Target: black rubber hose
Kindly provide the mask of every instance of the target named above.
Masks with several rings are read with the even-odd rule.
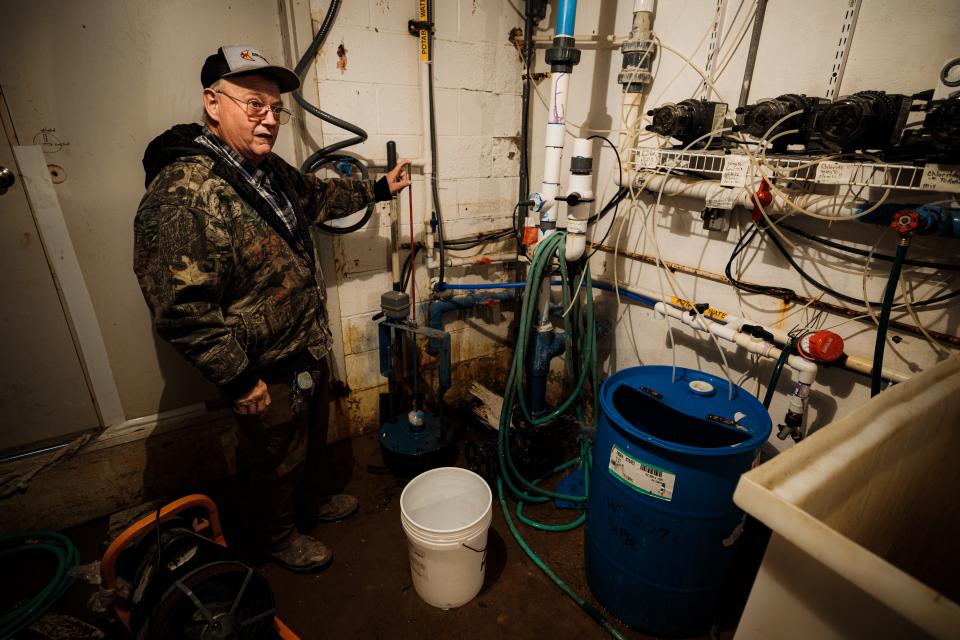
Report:
[[[433,66],[434,52],[433,29],[433,0],[426,0],[427,22],[429,26],[427,33],[428,39],[428,84],[429,120],[431,147],[431,187],[435,214],[437,221],[437,227],[436,231],[440,261],[438,277],[437,290],[442,290],[445,282],[445,262],[444,229],[437,177],[438,167],[437,158],[438,158],[435,111]]]
[[[328,123],[351,132],[356,136],[319,149],[306,159],[301,168],[306,173],[312,172],[312,166],[316,165],[325,156],[350,146],[364,142],[368,138],[368,134],[358,126],[336,117],[312,105],[302,96],[302,85],[294,93],[294,98],[306,111]],[[336,17],[340,4],[340,0],[331,0],[326,14],[311,44],[297,63],[294,71],[302,81],[306,71],[322,46]]]
[[[768,233],[766,237],[771,240],[774,245],[787,261],[799,274],[807,282],[821,290],[826,292],[839,299],[861,306],[871,306],[882,305],[882,302],[870,302],[858,299],[839,292],[814,278],[802,269],[773,233]],[[911,306],[915,307],[928,306],[954,298],[960,295],[960,288],[941,295],[915,302],[911,302]]]
[[[517,251],[518,255],[524,252],[523,237],[523,230],[529,207],[525,204],[529,196],[529,126],[531,98],[531,65],[534,49],[534,32],[538,22],[533,14],[532,5],[534,0],[525,0],[524,7],[524,29],[523,33],[524,43],[522,58],[524,76],[522,95],[519,177],[518,200],[518,225]],[[523,262],[518,261],[516,265],[516,281],[525,281]],[[518,297],[521,292],[517,291]]]
[[[359,179],[364,180],[369,179],[369,172],[366,166],[357,158],[351,155],[345,154],[330,154],[320,159],[318,163],[314,165],[312,171],[319,170],[323,165],[332,163],[336,166],[343,162],[346,162],[353,166],[359,173]],[[340,227],[321,222],[316,224],[322,231],[337,235],[341,235],[351,233],[358,230],[367,224],[375,210],[376,204],[372,203],[367,205],[366,210],[362,218],[355,223],[344,227]]]
[[[336,155],[336,151],[364,142],[368,136],[366,132],[358,126],[336,117],[310,104],[302,95],[302,84],[305,73],[325,41],[333,24],[342,0],[331,0],[325,16],[310,45],[298,62],[294,71],[301,81],[301,87],[293,92],[295,101],[308,112],[326,122],[355,134],[354,137],[318,149],[305,160],[300,169],[305,173],[315,173],[324,163],[346,159],[360,170],[363,179],[368,178],[368,172],[364,164],[357,159],[350,156]],[[338,227],[323,223],[317,223],[317,227],[326,232],[338,235],[350,233],[364,227],[375,211],[375,204],[370,202],[362,219],[356,223],[345,227]]]
[[[910,235],[905,235],[900,238],[885,290],[878,324],[871,380],[871,396],[875,396],[881,391],[882,379],[882,367],[888,326],[893,302],[898,285],[901,271],[909,247]]]
[[[831,248],[866,257],[870,256],[870,251],[842,244],[806,231],[783,222],[777,222],[777,227]],[[951,271],[960,271],[960,265],[946,263],[908,259],[904,261],[904,265]],[[872,259],[890,262],[894,261],[894,256],[873,252]]]

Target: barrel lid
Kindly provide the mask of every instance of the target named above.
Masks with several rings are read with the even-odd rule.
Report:
[[[679,367],[675,368],[668,366],[652,365],[628,368],[613,374],[601,385],[600,402],[602,411],[616,426],[633,436],[665,449],[707,455],[728,455],[754,449],[767,440],[771,431],[771,419],[766,409],[754,396],[741,387],[733,384],[733,394],[730,398],[728,380],[703,372]],[[658,425],[654,435],[635,420],[627,420],[614,401],[614,394],[623,387],[628,387],[648,399],[662,404],[675,411],[700,421],[704,430],[719,429],[711,435],[729,437],[731,444],[702,446],[670,441],[664,433],[669,433],[670,425]]]

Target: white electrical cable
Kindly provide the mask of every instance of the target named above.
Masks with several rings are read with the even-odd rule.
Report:
[[[651,216],[651,224],[645,224],[644,227],[654,247],[657,266],[658,283],[662,300],[666,298],[661,274],[665,272],[673,290],[673,296],[687,300],[691,300],[682,287],[670,271],[663,266],[662,253],[655,232],[650,232],[651,226],[656,229],[656,221],[666,180],[662,180]],[[707,324],[699,313],[695,317],[698,324],[710,335],[720,354],[722,363],[722,369],[728,381],[728,398],[732,400],[734,384],[725,352],[716,337],[711,333]],[[681,152],[685,152],[701,141],[730,130],[730,127],[722,127],[711,131],[697,138],[684,147]],[[676,380],[676,362],[674,357],[672,380]],[[668,320],[668,329],[670,333],[671,345],[673,344],[672,327]],[[669,167],[665,175],[669,176],[674,167]]]
[[[657,44],[658,48],[671,52],[685,62],[695,71],[698,73],[720,102],[726,103],[726,101],[720,93],[716,86],[705,71],[695,63],[691,59],[681,52],[663,43],[656,34],[650,34]]]
[[[907,311],[922,334],[934,352],[939,356],[945,356],[949,354],[949,351],[945,349],[935,341],[921,321],[918,314],[912,305],[915,301],[912,292],[912,282],[909,288],[902,272],[900,273],[900,287],[903,292],[903,299]]]
[[[713,67],[710,74],[711,78],[714,82],[720,77],[735,54],[743,40],[744,37],[752,23],[752,19],[756,12],[757,0],[754,0],[749,10],[733,43],[728,49],[721,62]],[[716,49],[717,54],[715,59],[720,59],[720,51],[726,42],[731,32],[727,31],[721,42]],[[729,24],[734,24],[744,3],[742,1]],[[702,83],[696,92],[699,93],[703,86]]]

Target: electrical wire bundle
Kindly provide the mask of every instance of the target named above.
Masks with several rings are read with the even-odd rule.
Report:
[[[752,222],[744,231],[734,248],[725,268],[725,274],[733,286],[743,291],[768,295],[791,301],[797,297],[796,292],[788,288],[774,286],[749,284],[740,281],[732,274],[732,266],[734,261],[764,229]],[[807,282],[818,289],[846,302],[860,306],[880,306],[882,302],[870,301],[854,297],[836,290],[812,276],[798,263],[775,233],[767,232],[763,237],[767,238],[793,269]],[[869,255],[868,252],[823,239],[790,227],[785,227],[792,231],[796,231],[805,237],[815,238],[828,246],[859,255]],[[960,288],[937,296],[911,303],[912,307],[927,306],[952,299],[960,295]],[[960,266],[933,262],[912,260],[903,262],[914,266],[953,270],[960,270]],[[893,262],[895,257],[874,254],[873,257]],[[777,223],[778,228],[785,226],[781,223]]]

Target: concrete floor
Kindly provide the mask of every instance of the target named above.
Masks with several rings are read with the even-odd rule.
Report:
[[[276,595],[279,616],[303,638],[413,639],[418,638],[609,638],[603,630],[565,595],[527,558],[510,533],[496,500],[488,544],[489,551],[484,588],[473,601],[455,610],[443,611],[423,603],[412,588],[405,537],[400,525],[399,498],[405,482],[383,470],[376,433],[332,445],[329,449],[332,488],[356,494],[361,500],[360,512],[344,522],[318,525],[311,533],[333,547],[336,559],[326,571],[313,575],[295,575],[269,563],[251,562],[269,581]],[[523,528],[529,544],[569,586],[598,607],[587,586],[583,565],[583,527],[569,533],[546,533]],[[207,488],[219,505],[230,543],[244,559],[242,528],[236,515],[240,510],[231,489],[236,483]],[[68,532],[78,542],[84,563],[97,559],[106,528],[105,519]],[[104,621],[85,611],[84,603],[93,586],[76,584],[58,608],[106,629]],[[572,511],[556,512],[550,505],[542,507],[543,518],[570,519]],[[633,639],[649,637],[617,625],[626,638]],[[732,638],[731,629],[714,632],[713,638]]]

